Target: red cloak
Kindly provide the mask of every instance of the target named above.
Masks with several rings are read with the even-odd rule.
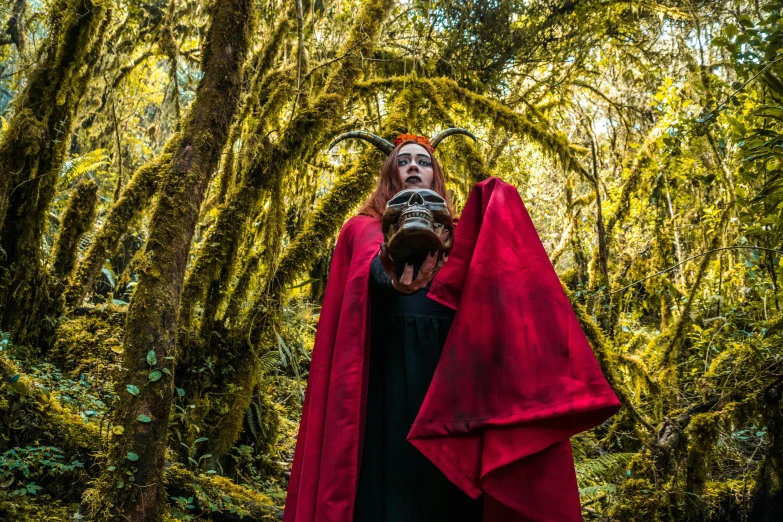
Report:
[[[455,245],[448,262],[434,280],[428,296],[457,310],[434,377],[407,439],[471,498],[485,494],[485,522],[569,522],[582,520],[569,437],[602,423],[620,408],[619,401],[604,378],[516,189],[494,177],[474,186],[455,232]],[[283,522],[352,522],[358,480],[369,367],[369,267],[383,240],[379,221],[360,215],[345,223],[336,246],[316,338]]]

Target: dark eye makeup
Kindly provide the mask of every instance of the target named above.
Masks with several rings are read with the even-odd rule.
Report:
[[[431,162],[428,158],[418,158],[417,161],[418,165],[425,167],[429,167],[433,164]],[[406,157],[398,157],[398,166],[405,166],[409,164],[410,158]]]

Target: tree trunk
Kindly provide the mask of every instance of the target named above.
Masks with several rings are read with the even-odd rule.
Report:
[[[40,246],[48,212],[55,194],[75,115],[92,73],[91,60],[101,50],[113,0],[58,0],[51,6],[49,26],[50,33],[42,48],[37,67],[31,72],[27,85],[14,104],[14,114],[0,143],[0,237],[4,253],[0,265],[4,277],[0,285],[0,328],[12,332],[16,339],[24,339],[30,325],[28,311],[36,308],[43,276],[41,269]]]
[[[119,395],[113,411],[112,423],[116,430],[109,448],[108,462],[90,495],[91,521],[157,521],[161,519],[166,499],[163,481],[163,467],[166,450],[170,408],[174,389],[172,380],[175,352],[175,325],[183,280],[193,235],[207,184],[218,164],[240,96],[242,66],[246,56],[253,17],[251,0],[220,0],[211,4],[209,26],[203,48],[203,73],[190,114],[183,125],[181,137],[162,185],[158,203],[151,220],[149,238],[139,272],[139,281],[128,311],[123,362],[124,376],[114,386]],[[124,434],[116,435],[119,426],[123,427]]]
[[[763,522],[770,522],[780,520],[780,515],[783,511],[783,383],[779,382],[765,391],[763,398],[764,403],[763,414],[771,443],[764,461],[759,471],[753,496],[753,504],[748,520]]]
[[[30,323],[37,325],[35,338],[28,338],[29,342],[34,343],[44,352],[48,351],[53,342],[58,320],[62,315],[63,307],[61,298],[67,278],[73,269],[79,250],[78,249],[80,239],[90,228],[94,220],[98,198],[98,186],[93,180],[83,180],[75,187],[61,218],[57,238],[52,249],[51,266],[47,283],[48,295],[37,304],[34,310],[25,310]]]
[[[15,0],[11,13],[11,15],[6,25],[5,32],[8,36],[11,43],[14,43],[20,53],[24,52],[25,44],[25,17],[27,6],[27,0]]]

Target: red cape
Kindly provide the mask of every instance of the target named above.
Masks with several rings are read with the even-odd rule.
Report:
[[[474,186],[455,232],[455,245],[448,262],[433,282],[428,296],[457,311],[426,398],[407,438],[454,483],[473,498],[485,493],[485,522],[569,522],[582,520],[569,437],[603,422],[621,407],[602,373],[523,204],[515,188],[494,177]],[[351,522],[353,515],[360,461],[369,365],[369,266],[383,240],[379,221],[359,215],[346,222],[336,245],[315,343],[283,522]]]

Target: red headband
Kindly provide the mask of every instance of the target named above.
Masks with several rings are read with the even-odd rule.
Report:
[[[395,147],[402,143],[406,141],[413,141],[425,147],[431,154],[434,150],[430,143],[429,139],[424,136],[420,136],[413,134],[402,134],[395,138],[393,143]]]

